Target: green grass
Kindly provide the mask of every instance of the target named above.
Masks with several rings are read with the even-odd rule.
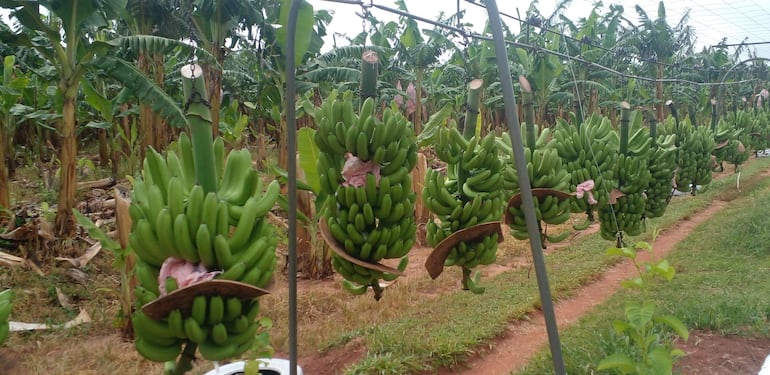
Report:
[[[431,370],[442,366],[453,367],[490,344],[495,337],[502,334],[510,323],[525,316],[539,305],[539,295],[534,274],[524,268],[481,280],[487,291],[482,296],[460,291],[449,294],[424,304],[403,308],[398,318],[378,325],[373,331],[361,333],[369,351],[363,359],[348,369],[348,373],[363,374],[404,374]],[[594,279],[605,269],[619,260],[605,256],[605,249],[613,244],[595,235],[577,237],[566,249],[547,253],[548,272],[554,298],[564,298],[577,292],[581,285]],[[710,202],[731,189],[735,189],[735,178],[725,178],[713,182],[708,189],[693,197],[676,197],[664,217],[648,221],[648,231],[636,240],[650,240],[652,228],[665,228],[708,206]],[[609,332],[598,339],[592,336],[585,339],[593,345],[568,345],[590,357],[590,363],[597,363],[595,349],[588,350],[596,345],[600,348],[606,347],[605,352],[611,349],[617,339],[612,335],[611,326],[598,330]],[[763,185],[762,180],[749,178],[770,164],[767,160],[758,160],[744,167],[741,196]],[[586,365],[576,363],[572,368],[575,373],[585,373]],[[608,311],[623,311],[616,301]],[[353,338],[352,332],[339,332],[340,337]],[[732,227],[717,220],[717,228]],[[596,321],[605,324],[608,318],[604,317]],[[714,241],[698,241],[698,244],[708,244]],[[531,373],[545,373],[534,369]],[[596,329],[588,328],[592,335]],[[751,236],[742,234],[744,240]],[[338,345],[347,340],[337,340]]]
[[[770,266],[770,225],[766,224],[770,220],[768,187],[770,181],[766,177],[752,179],[750,190],[746,190],[715,218],[697,227],[686,240],[680,242],[667,258],[678,272],[670,283],[656,283],[652,294],[661,312],[679,317],[690,329],[707,330],[722,334],[735,334],[759,337],[770,336],[767,322],[770,315],[770,284],[767,277]],[[615,335],[609,322],[621,318],[625,303],[639,298],[634,294],[626,291],[615,295],[589,315],[584,317],[575,326],[560,332],[567,373],[592,373],[602,357],[627,348],[623,338]],[[540,374],[553,372],[550,354],[542,351],[520,374]]]

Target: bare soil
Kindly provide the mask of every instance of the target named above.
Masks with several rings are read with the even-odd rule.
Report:
[[[750,338],[738,336],[722,336],[708,332],[691,332],[688,342],[678,344],[688,355],[676,362],[676,369],[683,374],[717,375],[730,374],[756,374],[770,352],[770,340]]]

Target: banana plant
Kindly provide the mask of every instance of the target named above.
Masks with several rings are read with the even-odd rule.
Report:
[[[664,2],[660,0],[657,10],[657,18],[651,19],[641,6],[636,5],[635,9],[641,21],[641,26],[636,28],[635,32],[636,36],[633,43],[641,56],[649,61],[657,79],[655,86],[656,97],[656,118],[658,122],[664,121],[663,99],[665,95],[662,80],[665,76],[666,66],[673,61],[673,58],[681,54],[691,52],[694,41],[692,30],[687,24],[689,17],[689,12],[685,12],[681,19],[673,26],[668,24]]]
[[[297,232],[298,238],[297,272],[313,279],[321,279],[333,274],[331,259],[332,251],[320,235],[319,220],[322,210],[329,195],[322,191],[317,162],[320,151],[314,140],[316,130],[309,127],[304,127],[298,130],[297,141],[298,168],[300,172],[297,177],[298,199],[298,209],[297,214],[300,225]],[[303,113],[313,118],[317,116],[315,108],[309,96],[305,96],[297,104],[299,118]],[[273,166],[273,171],[279,176],[279,180],[287,181],[288,177],[287,171],[277,166]],[[288,200],[283,196],[279,198],[279,203],[284,210],[288,210]]]
[[[57,234],[67,237],[75,234],[75,222],[72,212],[75,202],[77,146],[76,125],[76,116],[77,98],[80,79],[97,52],[96,44],[89,37],[92,31],[108,28],[111,20],[115,18],[119,9],[124,9],[126,0],[75,0],[65,3],[52,0],[27,1],[15,0],[0,0],[0,7],[12,10],[11,15],[24,27],[37,32],[38,37],[32,38],[26,33],[4,33],[3,38],[6,43],[29,46],[35,49],[56,68],[59,78],[58,86],[62,105],[61,109],[62,117],[58,128],[61,141],[60,159],[61,163],[61,181],[55,227]],[[49,15],[60,19],[62,28],[55,28],[45,21],[40,9],[45,8]]]
[[[401,22],[403,27],[397,48],[399,59],[414,68],[415,76],[416,106],[413,121],[415,132],[418,135],[422,129],[423,105],[423,88],[426,72],[433,64],[437,63],[439,57],[448,47],[454,45],[444,35],[439,32],[434,30],[433,32],[425,31],[428,38],[424,38],[418,27],[417,22],[411,18],[402,17]],[[406,12],[408,11],[404,0],[398,0],[396,3],[399,9]]]
[[[12,107],[22,98],[22,91],[29,83],[29,78],[25,75],[15,68],[15,56],[6,56],[3,61],[3,76],[2,85],[0,85],[0,97],[2,101],[0,105],[0,219],[4,216],[3,211],[10,209],[10,182],[9,163],[6,163],[6,159],[10,160],[14,156],[8,157],[8,155],[13,155],[13,149],[10,141],[16,128],[15,121],[12,111]]]
[[[189,23],[177,17],[173,3],[165,0],[128,0],[125,11],[121,13],[121,19],[127,27],[123,35],[142,36],[158,36],[176,40],[188,37],[189,33],[185,33]],[[150,146],[158,150],[163,150],[169,139],[169,129],[166,125],[163,118],[148,105],[139,103],[139,120],[137,124],[140,128],[140,138],[139,157],[144,159],[144,150]],[[171,48],[165,49],[150,49],[140,44],[132,56],[136,62],[136,67],[147,76],[152,78],[157,85],[162,87],[166,74],[166,69],[165,65],[166,57],[172,53]]]
[[[526,12],[526,22],[522,27],[522,32],[515,37],[515,41],[536,47],[531,49],[518,48],[512,49],[515,55],[508,57],[521,67],[520,74],[526,77],[535,93],[536,123],[546,125],[545,119],[553,99],[565,100],[564,96],[554,95],[559,89],[559,79],[565,67],[561,58],[545,51],[562,51],[562,35],[548,31],[558,26],[557,20],[563,19],[569,0],[562,0],[557,3],[555,8],[550,15],[542,15],[536,7],[536,1],[532,2]]]
[[[275,125],[277,131],[278,157],[278,166],[285,169],[288,163],[287,133],[285,115],[285,61],[286,54],[285,31],[288,20],[289,0],[283,0],[279,2],[265,2],[263,10],[264,18],[259,24],[259,42],[263,47],[256,52],[254,61],[260,63],[251,65],[252,71],[250,72],[258,83],[256,88],[259,93],[259,98],[250,101],[259,104],[258,110],[271,125]],[[325,25],[331,19],[327,11],[314,12],[314,8],[306,1],[302,1],[299,9],[295,47],[295,65],[301,70],[304,63],[318,54],[323,43],[322,37],[325,33]]]
[[[72,210],[75,204],[77,151],[76,111],[81,80],[87,71],[93,69],[113,77],[124,85],[142,102],[152,103],[153,109],[173,124],[186,124],[186,117],[177,103],[130,63],[115,56],[117,47],[137,49],[141,44],[150,48],[161,48],[170,44],[183,45],[181,42],[153,36],[124,37],[103,41],[93,36],[111,27],[111,23],[126,6],[126,0],[73,0],[65,7],[60,1],[48,0],[33,1],[11,0],[0,0],[0,7],[12,10],[11,15],[24,27],[19,32],[11,32],[7,27],[0,34],[0,40],[11,45],[33,48],[56,70],[59,78],[55,101],[60,104],[61,117],[58,126],[61,147],[59,158],[61,165],[61,179],[55,224],[55,232],[62,237],[73,236],[76,228]],[[50,16],[42,17],[40,7],[47,10]],[[60,20],[61,25],[57,22],[49,22],[53,19]],[[34,38],[27,31],[35,32]]]
[[[208,97],[213,124],[219,124],[219,118],[222,84],[222,71],[227,51],[235,47],[245,39],[240,31],[247,31],[248,36],[252,36],[252,27],[265,23],[262,14],[262,5],[253,0],[194,0],[190,6],[191,16],[189,21],[194,28],[195,37],[202,47],[215,57],[213,63],[204,65],[205,75],[207,79]],[[215,126],[212,130],[212,137],[217,137],[219,128]],[[229,40],[229,46],[224,45]]]
[[[581,19],[579,25],[562,16],[562,25],[570,31],[571,38],[562,38],[563,48],[570,56],[578,56],[587,61],[606,66],[617,66],[630,63],[630,57],[610,52],[624,36],[619,33],[622,19],[622,8],[610,6],[609,13],[603,14],[598,13],[602,4],[596,4],[587,17]],[[607,71],[596,68],[589,64],[576,63],[568,60],[569,71],[574,73],[574,80],[570,74],[568,79],[562,79],[561,89],[556,91],[552,96],[564,96],[573,102],[579,119],[599,112],[600,96],[605,98],[613,93],[612,87],[611,74]],[[586,114],[582,114],[584,109],[579,107],[575,96],[585,99]],[[622,99],[616,98],[609,103],[605,102],[611,106],[617,106]]]

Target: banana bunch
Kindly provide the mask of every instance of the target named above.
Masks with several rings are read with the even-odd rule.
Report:
[[[204,193],[201,185],[195,184],[188,190],[184,189],[183,177],[169,166],[175,158],[172,150],[166,158],[150,148],[145,159],[144,179],[136,179],[132,195],[132,203],[129,209],[133,224],[128,243],[141,261],[156,268],[160,267],[167,258],[171,257],[201,264],[210,270],[221,270],[230,275],[244,263],[251,272],[254,265],[259,265],[261,273],[231,278],[263,288],[270,281],[275,265],[275,240],[274,229],[265,216],[275,203],[280,193],[280,185],[274,180],[263,190],[256,171],[252,167],[248,150],[234,150],[228,155],[223,175],[224,179],[217,192]],[[245,183],[238,188],[238,177],[246,174],[245,180],[255,180],[253,184]]]
[[[732,163],[737,171],[738,166],[746,162],[750,155],[750,151],[746,149],[741,139],[742,129],[737,129],[733,127],[734,126],[723,119],[718,124],[714,137],[715,143],[714,156],[720,168],[720,172],[724,170],[724,162]]]
[[[1,292],[0,293],[0,345],[2,345],[8,337],[10,333],[9,318],[12,308],[13,292],[10,288]]]
[[[726,122],[732,125],[733,129],[740,132],[747,137],[742,140],[746,148],[757,151],[767,149],[770,145],[770,112],[764,111],[754,111],[740,110],[735,112],[731,111],[726,114]],[[717,143],[721,142],[717,138]]]
[[[167,293],[177,289],[176,279],[159,280],[160,268],[167,259],[174,258],[194,264],[208,271],[218,271],[216,278],[241,282],[263,288],[271,281],[276,265],[275,248],[277,244],[275,229],[265,216],[277,201],[281,187],[276,180],[264,187],[251,163],[249,150],[232,150],[225,159],[222,139],[215,141],[215,160],[225,161],[216,165],[217,190],[206,193],[196,179],[190,140],[184,132],[179,139],[177,151],[169,150],[165,157],[150,148],[146,154],[142,178],[135,180],[129,212],[133,223],[128,243],[138,257],[134,273],[139,283],[135,290],[137,309],[132,317],[137,349],[143,356],[154,361],[172,361],[181,351],[182,344],[189,342],[197,344],[203,358],[217,360],[239,355],[251,345],[255,322],[253,318],[258,312],[256,301],[227,300],[224,305],[221,296],[199,296],[195,301],[207,312],[201,320],[201,308],[193,306],[193,316],[177,309],[162,320],[153,320],[143,314],[140,307],[158,298],[163,290]],[[229,324],[237,319],[243,322]]]
[[[534,150],[525,145],[525,156],[527,163],[527,168],[532,188],[545,188],[563,191],[569,191],[571,177],[570,172],[563,167],[563,161],[559,156],[555,138],[553,138],[551,128],[546,127],[539,131]],[[498,143],[505,163],[504,175],[506,190],[510,187],[508,194],[512,196],[519,193],[518,177],[515,165],[510,137],[507,132],[504,132]],[[522,127],[522,139],[524,139],[526,129]],[[534,131],[538,131],[537,126]]]
[[[426,229],[426,238],[429,244],[434,247],[454,232],[483,223],[500,220],[505,202],[502,172],[505,166],[499,157],[498,147],[495,135],[491,133],[483,137],[475,136],[469,140],[465,139],[453,125],[440,130],[439,144],[436,149],[444,150],[438,154],[448,165],[446,175],[432,169],[428,169],[422,195],[425,204],[438,220],[429,220]],[[466,242],[460,242],[452,247],[445,262],[445,266],[457,265],[463,268],[463,286],[478,294],[484,290],[476,286],[479,276],[472,280],[467,277],[471,269],[479,265],[487,265],[495,262],[498,239],[497,233]]]
[[[697,185],[705,185],[711,182],[712,172],[711,161],[711,156],[716,145],[713,133],[709,127],[703,126],[696,127],[690,123],[688,119],[682,121],[677,129],[673,120],[669,117],[660,128],[663,134],[676,134],[678,143],[677,163],[678,167],[675,179],[675,183],[678,190],[683,191],[690,189],[693,194],[695,194]]]
[[[563,161],[559,156],[555,139],[551,137],[551,129],[546,127],[541,130],[535,142],[535,148],[524,146],[524,151],[528,175],[532,188],[540,188],[566,192],[570,191],[571,173],[563,166]],[[533,196],[533,201],[542,236],[550,242],[560,242],[568,236],[570,232],[563,232],[557,235],[549,235],[545,233],[540,222],[557,225],[569,220],[571,213],[570,209],[571,199],[560,199],[552,194],[543,196]],[[505,165],[506,186],[512,188],[508,193],[512,196],[519,193],[518,177],[514,162],[512,147],[510,145],[510,137],[504,133],[502,138],[503,150]],[[509,206],[513,221],[509,224],[513,237],[524,241],[529,238],[523,211],[520,206]],[[522,127],[522,139],[525,139],[526,128]],[[537,126],[533,131],[537,132]]]
[[[697,158],[696,172],[694,182],[695,185],[708,185],[712,180],[712,163],[711,156],[715,148],[716,144],[714,140],[713,133],[709,127],[701,126],[696,128],[692,139],[695,145],[694,150],[696,152]]]
[[[647,197],[645,212],[645,218],[651,218],[659,217],[663,215],[672,195],[674,175],[676,171],[676,146],[675,148],[676,135],[671,134],[659,136],[649,161],[649,169],[652,176],[645,192]]]
[[[603,207],[599,208],[598,212],[598,216],[600,223],[600,234],[603,239],[610,241],[617,241],[620,233],[631,236],[635,236],[641,234],[644,230],[644,222],[643,217],[646,205],[646,200],[644,194],[638,193],[636,194],[629,194],[616,198],[616,203]]]
[[[331,235],[342,246],[347,254],[365,262],[374,263],[383,259],[404,258],[414,245],[416,230],[414,212],[415,194],[412,190],[411,171],[416,164],[417,150],[413,126],[396,108],[388,107],[383,112],[381,121],[374,113],[375,101],[370,98],[364,100],[357,115],[353,106],[352,93],[346,92],[341,99],[334,93],[324,101],[316,118],[318,129],[313,138],[320,150],[318,165],[322,194],[328,195],[322,214],[326,221]],[[396,275],[372,270],[349,261],[335,254],[331,265],[344,277],[343,288],[356,295],[364,294],[370,285],[375,291],[375,299],[380,298],[379,279],[389,281],[395,279]],[[364,168],[364,174],[357,176],[343,175],[347,164],[349,168]],[[402,259],[399,270],[406,267],[406,259]]]
[[[636,111],[628,117],[634,116],[627,126],[636,131],[628,138],[626,145],[623,141],[623,135],[619,135],[620,143],[619,152],[615,168],[610,170],[615,174],[613,178],[617,183],[613,202],[612,195],[608,205],[600,206],[598,210],[600,222],[600,233],[603,238],[609,240],[622,240],[623,235],[635,236],[641,234],[644,229],[644,222],[646,206],[646,191],[652,179],[649,162],[653,153],[652,142],[648,129],[641,125],[642,116],[633,115],[641,113]]]
[[[194,298],[189,314],[179,309],[172,310],[165,320],[154,320],[145,315],[141,310],[137,310],[132,316],[134,331],[136,336],[135,347],[143,357],[156,362],[166,362],[175,360],[182,350],[183,343],[192,343],[196,345],[202,357],[213,362],[236,357],[248,350],[255,343],[260,325],[256,317],[259,311],[258,299],[242,300],[238,297],[209,296],[199,295]],[[136,297],[149,298],[145,291],[138,293]]]
[[[594,180],[594,187],[592,193],[596,200],[599,208],[609,204],[609,193],[617,183],[614,174],[613,169],[618,157],[617,151],[619,142],[618,134],[614,131],[612,124],[608,117],[593,114],[581,124],[573,125],[560,118],[552,134],[555,141],[555,146],[559,156],[563,160],[564,168],[572,175],[568,192],[574,192],[579,184],[589,180]],[[571,201],[571,212],[576,213],[586,212],[588,219],[585,224],[577,229],[584,229],[593,219],[593,209],[584,198],[576,198]],[[578,124],[577,120],[573,118],[573,124]]]

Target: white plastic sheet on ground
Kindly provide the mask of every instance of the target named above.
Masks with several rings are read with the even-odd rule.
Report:
[[[67,329],[82,324],[91,322],[91,317],[86,311],[81,309],[77,317],[61,325],[55,325],[39,323],[29,323],[9,321],[10,331],[28,331],[35,330],[58,329],[62,328]]]

